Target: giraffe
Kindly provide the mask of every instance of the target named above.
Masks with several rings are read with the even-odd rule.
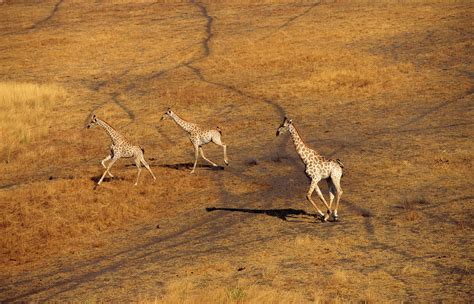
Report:
[[[342,162],[338,160],[327,159],[314,150],[310,148],[304,143],[295,127],[292,123],[292,120],[285,117],[283,122],[277,130],[276,134],[277,136],[288,131],[290,134],[297,152],[302,160],[306,167],[305,172],[311,180],[310,187],[306,195],[307,200],[315,207],[322,221],[327,221],[332,214],[334,222],[338,220],[337,210],[341,196],[343,192],[340,184],[341,178],[343,174],[342,170],[343,166]],[[324,178],[328,184],[329,192],[329,206],[327,203],[317,183]],[[326,215],[323,214],[311,197],[314,190],[316,191],[320,200],[324,203],[328,210]],[[335,195],[336,197],[336,203],[333,213],[331,209]]]
[[[141,171],[141,164],[143,164],[150,173],[156,182],[156,178],[144,158],[144,150],[139,146],[135,146],[129,143],[125,138],[125,137],[118,132],[112,127],[109,124],[93,115],[87,127],[90,128],[95,125],[102,127],[107,133],[110,137],[112,141],[110,148],[110,155],[109,155],[101,161],[102,166],[106,169],[99,181],[97,185],[100,185],[104,178],[107,173],[110,177],[114,177],[113,176],[110,171],[112,166],[118,159],[123,158],[130,158],[134,157],[135,164],[138,170],[136,181],[134,185],[136,186],[138,182]],[[105,162],[109,160],[110,161],[106,167]]]
[[[199,154],[203,157],[202,158],[211,164],[215,167],[219,165],[206,158],[203,151],[202,146],[212,141],[214,143],[219,146],[223,148],[224,157],[224,161],[227,166],[228,164],[227,154],[226,150],[227,146],[221,140],[222,130],[218,127],[215,129],[204,129],[200,128],[197,124],[186,121],[181,118],[169,108],[168,109],[161,118],[161,121],[168,118],[173,120],[184,130],[190,134],[190,140],[193,145],[195,154],[195,159],[191,174],[194,173],[196,166]]]

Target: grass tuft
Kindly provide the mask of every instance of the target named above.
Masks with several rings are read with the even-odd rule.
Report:
[[[421,198],[411,199],[406,199],[401,203],[400,208],[404,210],[403,214],[404,218],[408,221],[415,221],[420,219],[421,218],[421,214],[419,210],[419,205],[426,205],[430,204],[428,200],[422,197]]]
[[[238,287],[233,287],[235,288],[229,288],[227,291],[228,296],[230,300],[235,301],[239,301],[245,298],[245,294],[244,290]]]

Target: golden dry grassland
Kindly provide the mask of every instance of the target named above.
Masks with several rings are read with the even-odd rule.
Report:
[[[473,294],[473,182],[473,31],[471,26],[474,7],[470,2],[406,1],[355,2],[351,1],[228,3],[178,3],[111,1],[96,3],[77,1],[5,2],[0,4],[0,273],[0,301],[67,301],[88,302],[131,301],[145,303],[219,303],[460,302],[469,302]],[[339,223],[317,223],[311,205],[304,200],[309,183],[289,137],[275,138],[275,132],[284,115],[291,117],[306,143],[326,156],[340,158],[345,165]],[[185,119],[210,127],[221,126],[231,165],[214,171],[203,162],[194,175],[189,174],[194,152],[185,133],[170,121],[159,122],[162,114],[169,105]],[[101,128],[86,129],[87,120],[93,113],[111,123],[132,142],[145,148],[145,156],[158,179],[156,184],[145,170],[137,187],[132,186],[137,172],[131,160],[119,160],[112,169],[115,177],[94,188],[103,170],[100,161],[109,153],[110,140]],[[204,146],[208,158],[222,165],[222,150],[216,146]]]
[[[0,132],[2,139],[1,153],[3,161],[8,163],[17,150],[26,145],[48,134],[49,129],[54,125],[54,114],[59,106],[67,106],[65,90],[60,87],[52,85],[42,85],[27,83],[4,82],[0,84],[0,104],[2,111],[0,114]]]

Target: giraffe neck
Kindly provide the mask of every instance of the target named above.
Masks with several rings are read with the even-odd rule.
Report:
[[[305,144],[299,134],[295,127],[292,125],[290,125],[288,130],[289,130],[292,139],[297,152],[302,160],[306,163],[306,158],[307,154],[305,152],[309,149]]]
[[[194,123],[191,123],[184,120],[174,113],[172,113],[171,116],[174,121],[183,129],[190,134],[193,129],[194,129],[195,125]]]
[[[112,127],[109,124],[104,121],[97,118],[97,124],[103,128],[105,128],[104,129],[110,137],[114,145],[115,144],[125,141],[124,137],[120,134]]]

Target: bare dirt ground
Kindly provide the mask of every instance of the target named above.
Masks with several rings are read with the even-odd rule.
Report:
[[[0,301],[59,301],[270,302],[362,301],[471,302],[473,298],[473,116],[473,4],[460,2],[370,3],[343,2],[242,4],[183,3],[179,4],[65,1],[36,3],[8,1],[0,5],[0,81],[54,83],[68,91],[68,105],[51,114],[49,135],[19,148],[11,161],[0,163],[1,247]],[[275,131],[284,115],[291,117],[306,143],[326,156],[340,158],[345,166],[339,223],[316,221],[312,207],[304,198],[309,184],[289,136],[275,138]],[[155,184],[144,170],[138,187],[132,187],[136,172],[130,161],[118,161],[114,167],[115,178],[93,188],[102,171],[100,160],[106,156],[109,142],[102,130],[83,128],[91,112],[105,118],[129,138],[146,148],[146,155],[158,180]],[[228,147],[230,167],[215,169],[202,165],[193,176],[189,172],[194,153],[185,133],[170,121],[158,121],[168,105],[184,118],[203,125],[221,126]],[[205,145],[207,157],[222,165],[222,149]]]

